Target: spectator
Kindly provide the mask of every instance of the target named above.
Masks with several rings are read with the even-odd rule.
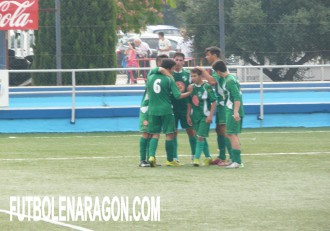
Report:
[[[125,67],[138,67],[138,64],[136,58],[136,52],[134,44],[129,42],[128,44],[128,48],[125,53],[127,56],[127,66]],[[137,83],[137,71],[135,70],[129,70],[128,73],[129,73],[127,81],[128,84],[131,80],[131,83]]]
[[[139,38],[135,38],[134,40],[134,44],[136,48],[137,57],[139,60],[139,66],[142,67],[148,67],[150,66],[149,61],[148,59],[151,53],[151,51],[149,45],[145,42],[144,42],[140,39]],[[146,79],[147,75],[147,70],[143,70],[142,73],[144,79]]]
[[[164,32],[159,32],[158,34],[159,38],[158,47],[158,55],[162,55],[164,54],[168,56],[170,56],[170,50],[172,49],[171,42],[167,39],[164,37]]]

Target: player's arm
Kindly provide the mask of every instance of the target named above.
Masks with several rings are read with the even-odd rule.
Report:
[[[173,77],[171,73],[169,72],[170,71],[162,67],[159,67],[159,68],[158,72],[166,76]]]
[[[199,66],[196,66],[197,70],[198,68],[202,73],[203,77],[207,80],[209,84],[213,86],[214,85],[217,83],[217,80],[212,76],[203,68]]]
[[[233,116],[236,121],[239,121],[241,119],[239,115],[239,111],[241,104],[241,94],[237,86],[232,82],[234,81],[228,81],[227,84],[228,90],[233,98],[234,104],[233,112]]]
[[[214,91],[213,91],[211,86],[207,84],[205,84],[206,86],[205,85],[208,95],[209,99],[211,103],[210,115],[206,118],[206,122],[209,123],[211,123],[213,118],[213,116],[215,112],[216,104],[216,97]]]
[[[186,117],[188,125],[192,126],[192,122],[191,118],[190,114],[191,116],[191,110],[192,106],[190,101],[192,100],[189,100],[189,103],[187,105],[187,112]]]
[[[211,122],[212,124],[212,119],[215,111],[216,105],[216,101],[213,101],[211,105],[210,113],[208,117],[207,115],[206,122],[210,124]]]
[[[239,112],[240,105],[241,107],[241,102],[239,101],[234,101],[234,106],[233,115],[235,120],[238,121],[241,119],[238,110]]]

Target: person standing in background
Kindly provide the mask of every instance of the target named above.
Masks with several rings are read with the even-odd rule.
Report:
[[[150,57],[151,51],[150,46],[145,42],[138,38],[135,38],[133,41],[136,48],[136,51],[139,64],[139,67],[149,67],[150,65],[148,58]],[[144,79],[146,80],[147,74],[147,70],[143,70],[142,72],[141,70]]]
[[[136,59],[136,51],[135,46],[133,43],[129,42],[128,44],[128,48],[125,53],[127,56],[127,66],[125,67],[138,67],[138,63]],[[130,80],[131,83],[137,83],[137,71],[135,70],[129,70],[128,72],[129,74],[127,82],[128,84]]]
[[[164,37],[164,32],[159,32],[158,34],[159,38],[158,45],[158,55],[162,55],[164,54],[170,57],[170,50],[172,50],[172,46],[170,41]]]

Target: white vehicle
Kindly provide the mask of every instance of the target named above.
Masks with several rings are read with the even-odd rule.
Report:
[[[173,26],[167,25],[150,25],[146,27],[146,32],[149,33],[153,33],[157,34],[159,32],[164,32],[165,36],[169,35],[170,36],[181,36],[180,31],[179,29]]]

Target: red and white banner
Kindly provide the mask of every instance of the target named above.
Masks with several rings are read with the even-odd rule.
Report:
[[[0,0],[0,30],[38,30],[38,0]]]

